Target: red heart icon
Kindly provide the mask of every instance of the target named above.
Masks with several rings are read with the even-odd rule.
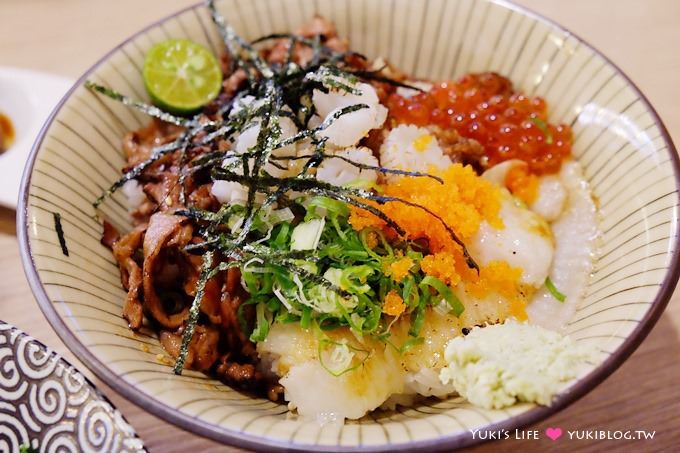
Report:
[[[561,437],[563,433],[561,428],[557,427],[556,428],[548,427],[545,431],[546,435],[552,440],[554,441]]]

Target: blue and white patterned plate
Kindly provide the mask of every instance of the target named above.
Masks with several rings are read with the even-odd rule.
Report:
[[[12,326],[0,321],[0,453],[19,452],[23,446],[25,450],[40,452],[145,452],[143,443],[122,415],[102,393],[72,365],[41,343]]]

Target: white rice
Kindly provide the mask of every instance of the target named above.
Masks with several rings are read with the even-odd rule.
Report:
[[[408,171],[427,172],[432,166],[443,169],[451,165],[452,161],[444,154],[435,137],[426,129],[411,125],[400,125],[390,131],[380,149],[380,162],[383,167]],[[388,174],[387,179],[392,180],[400,176]]]
[[[125,182],[121,188],[121,190],[125,196],[127,204],[128,210],[132,211],[136,209],[145,201],[147,197],[143,190],[143,186],[135,179],[132,179]]]

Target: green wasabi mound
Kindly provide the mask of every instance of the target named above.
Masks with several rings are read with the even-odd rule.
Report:
[[[441,369],[440,378],[443,384],[452,383],[458,393],[473,404],[488,409],[499,409],[511,406],[517,402],[529,402],[549,406],[553,398],[586,368],[587,362],[592,356],[592,351],[578,345],[570,338],[538,326],[509,320],[502,324],[492,325],[481,328],[476,326],[467,336],[453,338],[446,347],[445,356],[448,366]]]

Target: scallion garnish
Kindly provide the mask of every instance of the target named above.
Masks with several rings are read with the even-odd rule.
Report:
[[[548,146],[553,144],[553,138],[548,126],[548,125],[545,121],[538,117],[533,117],[529,120],[538,127],[543,133],[545,138],[545,142]]]
[[[426,276],[420,283],[421,287],[429,286],[437,291],[440,297],[444,299],[450,307],[456,316],[460,316],[464,310],[464,306],[451,289],[440,280],[431,276]]]
[[[561,292],[557,289],[552,281],[549,276],[547,276],[545,281],[545,285],[548,290],[555,299],[562,303],[566,300],[566,295]]]

